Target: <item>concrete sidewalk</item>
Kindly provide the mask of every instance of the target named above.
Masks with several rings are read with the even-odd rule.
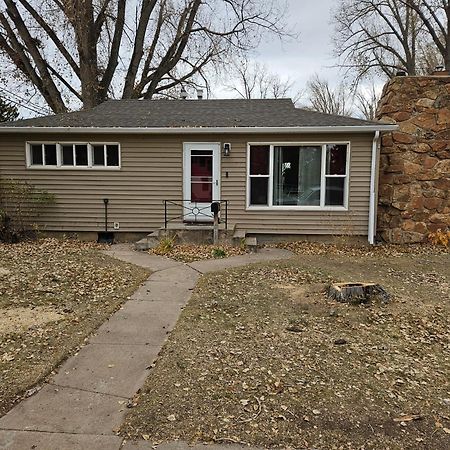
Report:
[[[0,449],[17,450],[33,449],[38,450],[70,450],[87,449],[91,450],[148,449],[153,448],[151,444],[144,441],[136,443],[126,442],[116,434],[125,416],[128,402],[143,384],[149,373],[149,367],[158,355],[169,333],[174,327],[183,307],[189,299],[200,274],[258,262],[289,258],[292,254],[286,250],[264,249],[258,253],[218,260],[201,261],[189,264],[184,264],[162,257],[134,251],[128,245],[116,245],[106,253],[116,258],[148,268],[153,272],[146,282],[136,291],[128,302],[96,331],[86,346],[63,364],[56,375],[35,395],[23,401],[0,419]],[[171,443],[158,447],[167,450],[180,450],[188,447],[182,443]]]

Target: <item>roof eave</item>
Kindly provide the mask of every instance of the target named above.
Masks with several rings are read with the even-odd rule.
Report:
[[[219,133],[236,134],[287,133],[348,133],[371,132],[379,131],[382,132],[394,131],[398,129],[398,126],[393,124],[373,124],[368,125],[338,126],[317,126],[295,127],[184,127],[167,127],[155,128],[133,127],[37,127],[29,126],[17,127],[0,126],[0,133],[22,133],[24,132],[34,134],[57,133],[80,134],[80,133],[103,134],[215,134]]]

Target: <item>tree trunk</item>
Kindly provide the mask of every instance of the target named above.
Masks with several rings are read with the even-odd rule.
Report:
[[[74,27],[75,31],[79,56],[80,75],[81,87],[83,102],[83,108],[88,109],[96,106],[100,103],[99,94],[99,89],[96,30],[92,0],[76,0],[73,7],[82,13],[75,12],[74,17],[75,22]]]

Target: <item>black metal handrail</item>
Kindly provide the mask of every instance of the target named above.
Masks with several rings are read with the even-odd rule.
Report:
[[[228,200],[214,200],[210,203],[200,202],[194,202],[190,200],[181,200],[164,200],[164,225],[166,230],[169,222],[181,219],[185,222],[187,218],[194,218],[188,222],[199,223],[205,221],[200,219],[213,218],[213,214],[211,210],[211,205],[214,203],[220,203],[219,224],[223,218],[225,229],[228,229]],[[171,206],[181,207],[182,213],[173,217],[170,217],[169,207]]]

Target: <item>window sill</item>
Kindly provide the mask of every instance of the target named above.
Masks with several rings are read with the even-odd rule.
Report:
[[[121,167],[97,167],[75,166],[27,166],[27,169],[32,170],[40,170],[63,171],[116,171],[120,171]]]
[[[266,206],[247,206],[246,211],[297,211],[305,211],[328,212],[347,212],[349,211],[348,207],[340,206],[327,206],[323,207],[317,206],[270,206],[272,207]]]

